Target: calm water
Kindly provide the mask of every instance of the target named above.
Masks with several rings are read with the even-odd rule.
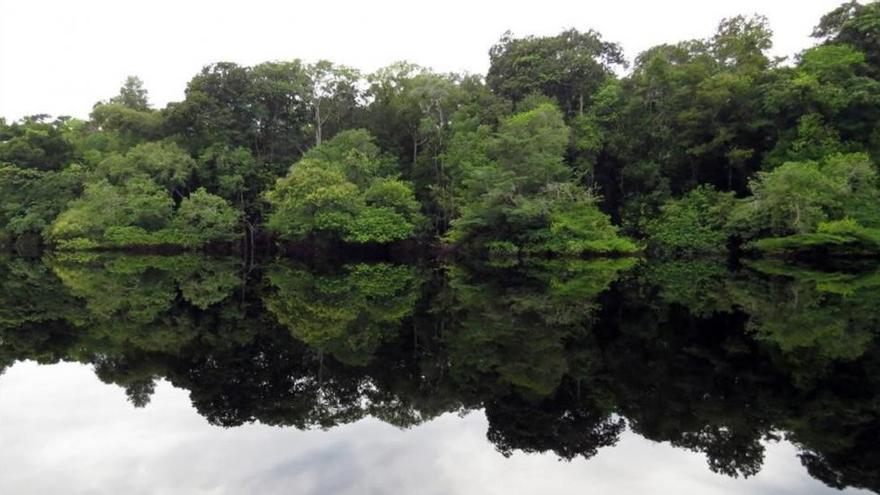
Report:
[[[880,493],[880,271],[870,265],[825,272],[764,262],[731,269],[722,262],[649,262],[630,260],[547,262],[516,268],[362,262],[324,264],[269,260],[248,268],[237,260],[188,256],[45,256],[41,259],[0,258],[0,467],[0,493],[590,493],[765,494]]]

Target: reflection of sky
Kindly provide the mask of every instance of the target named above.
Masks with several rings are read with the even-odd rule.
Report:
[[[461,417],[451,414],[404,432],[372,418],[326,431],[309,431],[253,425],[227,429],[211,426],[193,410],[186,392],[160,382],[150,404],[142,410],[132,407],[121,388],[99,382],[89,367],[77,364],[42,366],[29,362],[15,365],[0,377],[0,494],[52,493],[187,493],[226,494],[251,493],[344,494],[348,493],[431,494],[601,493],[626,494],[665,493],[706,495],[732,493],[776,494],[839,493],[810,478],[795,456],[795,448],[785,443],[769,445],[762,473],[748,480],[733,479],[709,472],[704,457],[625,433],[617,447],[603,449],[590,461],[559,462],[555,455],[515,454],[507,460],[486,440],[487,421],[481,412]]]

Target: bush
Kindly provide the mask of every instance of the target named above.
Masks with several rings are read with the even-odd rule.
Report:
[[[724,254],[727,250],[728,233],[726,226],[734,207],[735,201],[732,193],[719,192],[710,186],[699,186],[678,199],[668,201],[661,209],[660,215],[648,224],[647,232],[651,248],[664,254],[675,255]]]
[[[333,238],[355,243],[387,243],[413,237],[424,220],[411,185],[388,175],[387,157],[382,155],[366,131],[345,131],[308,152],[300,161],[293,165],[287,176],[277,180],[275,187],[265,195],[273,209],[265,226],[285,240],[300,241],[316,236]]]
[[[816,233],[799,234],[783,237],[761,239],[751,243],[750,247],[766,254],[781,255],[801,254],[810,252],[848,256],[869,255],[880,254],[880,229],[874,229],[863,227],[854,220],[848,218],[842,220],[820,223]]]

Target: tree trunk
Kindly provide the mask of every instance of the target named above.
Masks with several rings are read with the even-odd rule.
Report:
[[[316,118],[315,122],[316,128],[315,127],[316,146],[321,145],[322,139],[322,125],[320,109],[320,105],[316,105]]]
[[[415,164],[417,160],[418,150],[418,136],[415,132],[413,135],[413,154],[412,163]]]

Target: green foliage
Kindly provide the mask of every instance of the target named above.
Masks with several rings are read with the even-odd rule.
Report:
[[[862,3],[854,0],[850,0],[823,16],[813,32],[813,36],[824,40],[828,43],[835,43],[851,45],[865,54],[875,74],[880,70],[880,31],[880,6],[875,2]]]
[[[794,253],[798,251],[811,251],[842,254],[874,251],[876,247],[872,241],[873,231],[880,226],[880,211],[877,206],[880,195],[876,168],[864,153],[828,156],[821,162],[788,162],[770,172],[761,172],[750,186],[753,196],[737,206],[731,217],[730,227],[746,240],[758,240],[751,245],[761,251],[777,253]]]
[[[406,220],[408,219],[391,208],[381,207],[367,207],[358,212],[347,228],[343,239],[348,242],[357,243],[366,243],[370,242],[381,243],[387,243],[407,239],[413,235],[413,225]]]
[[[120,141],[118,148],[124,148],[148,140],[156,139],[161,136],[161,128],[164,123],[161,113],[157,111],[136,109],[119,103],[101,103],[94,107],[90,116],[92,121],[106,133],[115,133]]]
[[[65,121],[61,119],[46,123],[48,116],[42,115],[35,115],[21,120],[8,126],[4,120],[0,120],[0,163],[10,163],[23,168],[31,168],[41,170],[59,170],[68,164],[74,157],[74,149],[65,137]]]
[[[312,273],[300,266],[287,264],[275,265],[268,279],[276,291],[265,299],[266,306],[292,334],[322,352],[327,352],[346,364],[362,366],[369,364],[380,345],[385,341],[393,339],[399,331],[399,327],[412,311],[417,295],[420,282],[416,271],[406,266],[381,263],[345,265],[340,272],[326,275]]]
[[[239,232],[239,214],[222,198],[206,192],[204,188],[200,188],[182,200],[175,214],[172,224],[175,234],[182,238],[182,244],[188,247],[200,246],[212,242],[229,242],[237,239]]]
[[[803,253],[808,252],[828,255],[849,256],[875,255],[880,253],[880,229],[864,227],[854,220],[849,218],[841,220],[819,223],[818,227],[816,232],[798,234],[782,237],[760,239],[752,242],[750,246],[764,253],[778,255]]]
[[[293,241],[311,238],[325,238],[357,243],[386,243],[414,237],[422,221],[419,204],[415,199],[410,185],[388,175],[388,162],[364,130],[342,132],[332,139],[311,150],[298,162],[292,166],[288,176],[278,180],[274,188],[266,194],[273,209],[266,226],[284,239]]]
[[[661,209],[661,214],[650,222],[647,231],[651,247],[659,252],[669,255],[725,254],[727,250],[728,234],[726,228],[729,217],[734,207],[733,193],[718,192],[710,186],[701,186],[690,191],[679,199],[668,201]]]
[[[631,253],[637,249],[633,243],[619,237],[607,216],[597,209],[593,196],[571,181],[572,173],[563,160],[569,137],[569,131],[557,109],[547,104],[540,104],[535,108],[508,118],[502,123],[487,152],[487,158],[474,162],[480,165],[467,168],[462,182],[463,196],[460,217],[454,219],[446,240],[455,244],[474,246],[492,253],[510,255],[517,251],[526,254],[554,254],[577,256],[586,253]]]
[[[66,206],[67,202],[73,199],[79,194],[83,178],[82,167],[72,166],[58,172],[24,169],[10,165],[0,166],[0,232],[13,237],[17,237],[27,234],[42,235],[54,219]]]
[[[553,105],[543,104],[531,110],[513,115],[502,122],[493,145],[492,153],[500,169],[511,176],[512,186],[526,194],[533,194],[549,183],[558,182],[568,179],[570,172],[564,162],[564,155],[569,139],[569,130],[563,121],[561,113]]]
[[[572,256],[577,256],[585,253],[606,254],[634,253],[639,249],[631,240],[618,236],[618,230],[611,222],[607,215],[600,211],[591,197],[577,197],[572,199],[557,201],[552,205],[549,217],[549,226],[532,234],[536,242],[525,251],[539,254],[549,253]]]
[[[820,160],[827,156],[845,151],[846,147],[841,141],[839,134],[834,128],[825,124],[823,117],[819,114],[812,113],[802,116],[798,121],[797,127],[784,134],[765,158],[764,169],[771,170],[785,162],[791,162],[815,160]]]
[[[729,235],[736,242],[809,234],[809,238],[784,240],[786,252],[800,241],[819,247],[839,242],[817,231],[819,224],[851,218],[865,229],[880,228],[880,206],[874,162],[880,157],[880,19],[878,3],[847,3],[823,16],[813,34],[822,41],[785,62],[771,57],[772,30],[762,15],[723,18],[712,36],[651,47],[635,57],[632,72],[618,76],[616,68],[627,66],[620,47],[593,31],[566,30],[556,35],[515,37],[506,32],[490,52],[487,75],[440,73],[401,60],[369,74],[324,60],[309,64],[297,59],[246,66],[224,61],[207,65],[188,82],[183,100],[154,110],[142,80],[130,75],[115,96],[95,103],[88,121],[35,115],[10,124],[0,119],[0,157],[5,201],[0,207],[0,244],[37,247],[42,242],[80,248],[169,245],[195,247],[215,242],[233,243],[236,228],[246,234],[244,248],[267,239],[301,242],[389,243],[410,239],[441,241],[512,262],[515,256],[633,253],[641,247],[619,233],[645,239],[655,250],[669,254],[721,253]],[[144,205],[117,205],[117,201],[144,201]]]
[[[108,179],[111,183],[122,184],[135,177],[145,177],[164,187],[172,194],[179,195],[185,190],[195,173],[196,163],[185,150],[170,142],[150,142],[135,146],[123,156],[117,155],[112,155],[99,163],[95,171],[96,176]]]
[[[69,203],[68,207],[57,217],[47,231],[47,238],[61,249],[74,250],[169,245],[192,248],[202,246],[210,242],[221,242],[235,239],[238,215],[225,201],[202,190],[197,191],[182,201],[180,206],[175,212],[174,202],[169,194],[149,179],[136,177],[119,186],[103,180],[87,184],[82,197]]]
[[[740,16],[723,20],[712,38],[701,40],[692,40],[650,48],[637,56],[631,75],[619,81],[606,84],[587,115],[591,123],[599,127],[604,146],[594,171],[609,204],[621,212],[623,224],[629,231],[642,234],[646,226],[643,218],[656,216],[671,194],[678,196],[701,184],[708,184],[725,191],[743,191],[750,174],[759,168],[762,154],[766,146],[769,123],[765,115],[761,83],[772,66],[766,53],[770,46],[770,31],[765,18]]]
[[[141,229],[159,230],[167,225],[173,210],[173,200],[150,179],[136,178],[120,186],[113,185],[107,181],[103,180],[86,185],[83,196],[71,202],[67,210],[60,214],[50,227],[48,234],[51,241],[61,243],[79,238],[89,239],[100,243],[108,228],[129,226]]]
[[[128,76],[120,89],[119,94],[111,99],[109,103],[121,105],[127,108],[140,111],[144,111],[149,109],[148,94],[141,79],[135,76]]]
[[[383,154],[368,131],[361,129],[343,131],[332,139],[310,150],[303,155],[303,159],[334,164],[342,169],[349,181],[361,187],[375,177],[388,175],[394,172],[393,158]]]
[[[614,43],[603,41],[600,34],[594,31],[581,32],[571,29],[554,36],[514,38],[508,31],[490,51],[490,67],[487,77],[487,83],[496,92],[514,101],[518,101],[531,94],[540,93],[555,99],[557,104],[569,115],[582,111],[598,88],[611,74],[614,67],[626,65],[620,46]]]
[[[302,97],[309,94],[310,80],[305,66],[298,59],[287,62],[268,62],[252,67],[245,67],[229,62],[221,62],[207,66],[187,84],[185,101],[170,104],[165,110],[168,131],[186,144],[189,151],[197,156],[211,146],[220,145],[232,148],[244,147],[250,150],[258,162],[264,162],[279,172],[298,156],[307,141],[307,123],[310,118],[309,102]]]

